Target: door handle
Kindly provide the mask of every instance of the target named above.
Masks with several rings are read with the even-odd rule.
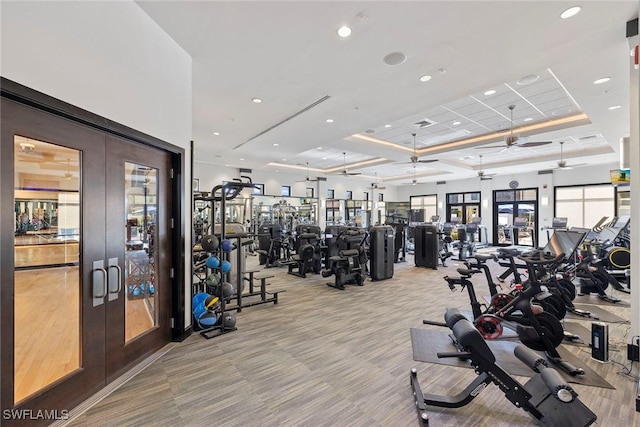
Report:
[[[109,286],[109,293],[115,293],[115,294],[119,293],[122,289],[122,270],[120,266],[118,265],[111,265],[107,268],[112,269],[110,268],[115,268],[117,271],[118,276],[117,283],[117,287],[115,290],[111,290],[111,286]]]
[[[104,301],[104,297],[106,296],[107,292],[107,272],[104,268],[104,260],[93,261],[92,276],[91,278],[92,282],[92,290],[93,306],[101,305]]]
[[[117,299],[119,294],[122,289],[122,270],[118,263],[118,257],[114,258],[110,258],[108,261],[108,266],[107,268],[108,272],[107,276],[108,300],[112,301]],[[115,280],[112,280],[112,269],[115,269],[117,277]]]

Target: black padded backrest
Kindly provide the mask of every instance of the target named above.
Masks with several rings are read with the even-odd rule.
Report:
[[[472,323],[465,319],[460,319],[453,327],[453,334],[464,349],[472,353],[472,360],[474,355],[479,354],[493,364],[495,361],[495,357],[491,350],[479,332]]]

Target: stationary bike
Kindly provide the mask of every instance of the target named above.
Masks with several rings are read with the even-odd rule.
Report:
[[[565,258],[563,253],[556,256],[537,251],[517,256],[528,265],[530,279],[527,287],[513,294],[496,293],[492,298],[490,306],[483,313],[469,278],[483,270],[457,268],[462,277],[456,278],[444,277],[453,291],[457,285],[467,288],[470,297],[475,326],[485,339],[496,339],[503,335],[503,324],[513,325],[522,343],[533,350],[545,351],[550,361],[572,375],[582,375],[585,371],[581,368],[577,368],[561,358],[556,349],[564,339],[564,332],[561,322],[553,315],[544,311],[541,306],[532,304],[533,299],[540,296],[543,292],[538,276],[538,270],[547,264],[556,263]],[[431,324],[430,320],[422,323]]]

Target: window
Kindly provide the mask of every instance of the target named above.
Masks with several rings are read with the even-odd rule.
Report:
[[[330,199],[334,199],[335,197],[335,193],[333,189],[327,189],[327,198]]]
[[[615,188],[609,184],[603,184],[599,185],[595,185],[564,187],[555,187],[555,217],[567,217],[569,227],[579,227],[590,228],[594,225],[604,216],[611,217],[615,215]]]
[[[285,186],[284,184],[281,188],[281,194],[283,197],[287,197],[291,196],[291,186]]]
[[[423,195],[419,196],[410,196],[410,209],[413,211],[419,211],[423,213],[417,216],[424,218],[422,221],[427,221],[433,216],[437,215],[437,195]],[[413,212],[416,214],[418,212]]]
[[[252,184],[254,185],[253,192],[254,195],[264,195],[264,184]]]
[[[306,197],[311,198],[315,197],[314,196],[314,188],[308,187],[306,187],[306,194],[305,192]]]
[[[383,193],[379,193],[378,196],[378,201],[380,202],[384,201]]]
[[[352,200],[352,191],[346,191],[346,199],[348,200]]]
[[[464,193],[448,193],[446,196],[447,203],[446,210],[447,214],[445,220],[447,222],[456,222],[467,223],[476,217],[480,217],[480,206],[481,192],[466,192]]]
[[[363,195],[364,195],[363,200],[368,201],[369,199],[369,194],[368,192],[364,192]]]

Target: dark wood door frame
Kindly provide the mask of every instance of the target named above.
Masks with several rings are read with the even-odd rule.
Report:
[[[109,120],[1,77],[0,90],[3,106],[7,103],[20,113],[37,111],[47,113],[50,118],[55,121],[54,132],[62,132],[65,124],[86,132],[85,138],[103,138],[97,146],[105,147],[104,138],[108,135],[120,137],[132,142],[163,150],[169,153],[172,172],[171,189],[172,204],[170,214],[174,226],[171,230],[171,239],[178,247],[185,242],[184,218],[191,209],[190,204],[185,204],[184,186],[185,154],[183,149]],[[0,148],[0,200],[3,206],[11,205],[14,195],[14,150],[13,135],[19,134],[51,142],[52,134],[51,129],[38,128],[39,122],[33,120],[18,127],[3,126],[5,114],[13,114],[3,108],[3,125]],[[0,368],[0,402],[3,409],[36,407],[44,401],[42,395],[31,398],[23,404],[13,405],[13,310],[0,309],[1,350],[0,357],[3,362]],[[186,257],[183,250],[173,250],[170,263],[173,267],[171,283],[171,340],[182,340],[190,334],[190,328],[185,328],[185,292],[184,269]],[[0,250],[2,254],[0,261],[0,307],[13,303],[13,267],[14,263],[13,248],[13,217],[0,210]],[[82,402],[85,398],[98,391],[104,384],[97,382],[93,386],[85,387],[81,397],[76,383],[63,381],[54,385],[55,393],[68,398],[62,407],[52,407],[47,400],[48,409],[67,410]],[[91,254],[83,254],[84,261],[81,266],[83,281],[89,282],[90,266]],[[104,347],[105,339],[99,345],[100,337],[83,338],[82,347]],[[87,173],[84,179],[105,180],[105,173]],[[87,197],[82,203],[83,215],[90,214],[91,202]],[[83,165],[91,171],[99,170],[100,166],[96,163]],[[94,153],[93,159],[101,158],[104,170],[104,153]],[[103,356],[94,362],[104,365],[105,361]],[[87,378],[86,384],[94,383]],[[83,366],[88,362],[83,359]],[[87,372],[88,377],[94,374]]]

